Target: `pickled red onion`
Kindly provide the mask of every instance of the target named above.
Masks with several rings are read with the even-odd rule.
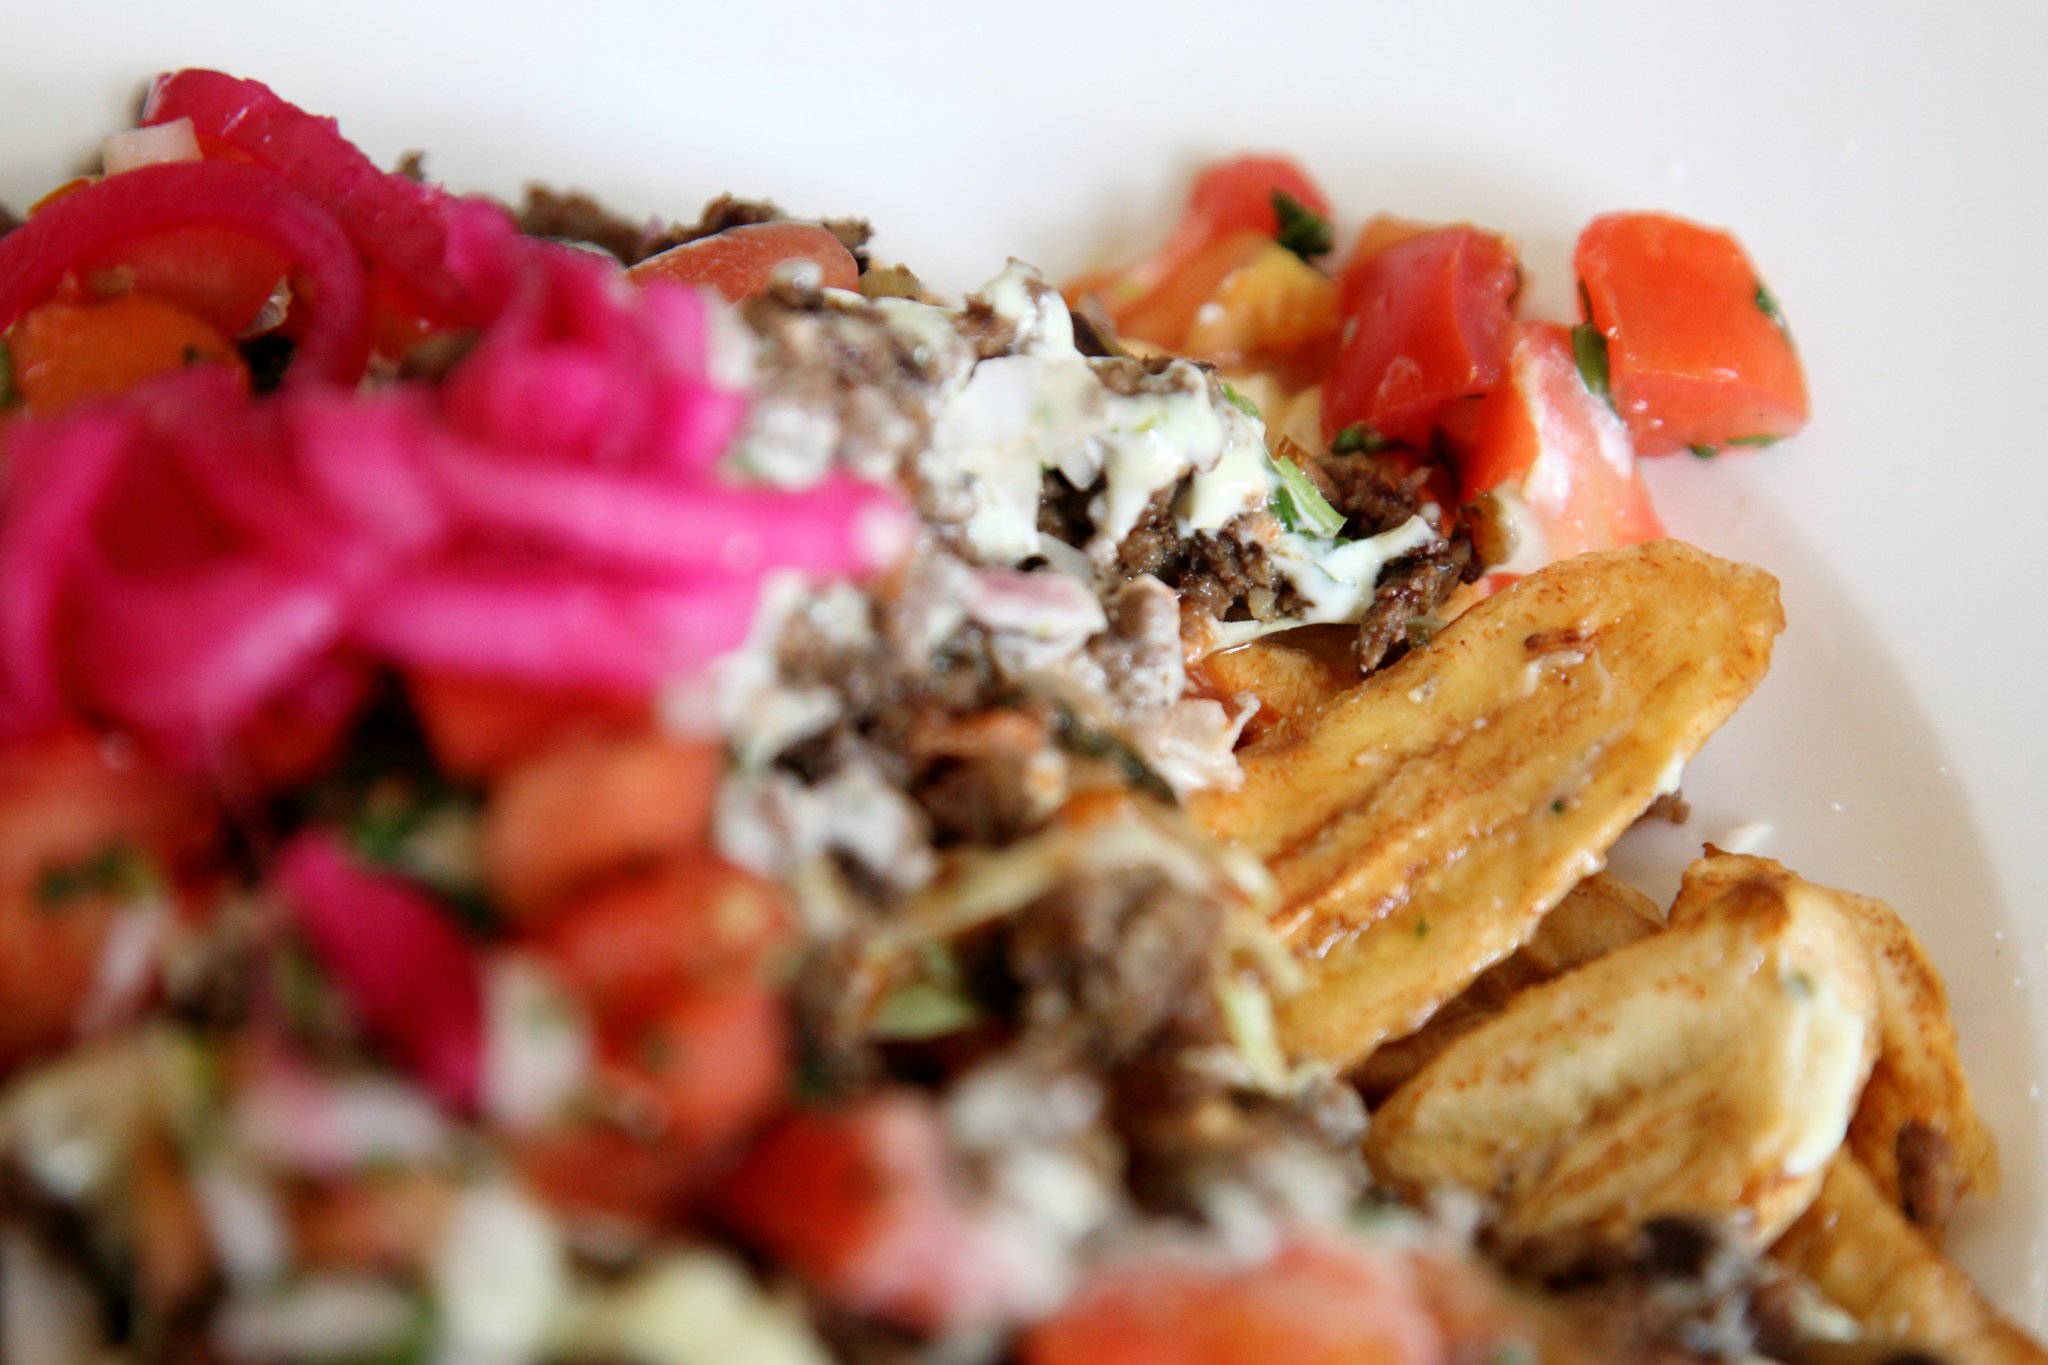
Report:
[[[479,1094],[484,1038],[484,1012],[480,968],[470,945],[428,897],[405,882],[360,868],[333,832],[308,831],[293,838],[276,857],[274,880],[306,941],[346,994],[368,1035],[390,1050],[443,1103],[462,1112],[474,1108]]]
[[[0,329],[5,329],[45,298],[77,264],[134,240],[175,228],[208,226],[240,232],[279,248],[297,264],[297,291],[310,302],[311,325],[299,341],[287,379],[295,383],[313,379],[352,384],[362,375],[369,353],[367,296],[362,268],[348,239],[326,210],[269,170],[230,162],[167,162],[142,166],[75,191],[44,206],[21,227],[0,239]]]
[[[197,133],[232,145],[275,173],[330,212],[359,253],[432,308],[439,323],[471,326],[482,320],[461,280],[447,270],[447,237],[442,213],[451,198],[443,191],[382,170],[340,134],[336,120],[312,115],[278,96],[262,83],[208,70],[192,69],[159,75],[146,95],[141,122],[150,126],[189,117]]]

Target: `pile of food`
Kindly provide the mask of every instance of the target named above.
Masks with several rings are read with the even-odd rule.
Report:
[[[188,70],[155,81],[138,121],[0,241],[0,1357],[14,1362],[1141,1362],[1633,1360],[2041,1361],[1938,1250],[1956,1201],[1996,1189],[1996,1153],[1961,1072],[1940,979],[1889,907],[1711,847],[1667,910],[1600,871],[1608,848],[1646,812],[1682,818],[1682,766],[1763,677],[1782,617],[1769,575],[1662,538],[1636,458],[1769,443],[1804,423],[1804,381],[1778,306],[1727,234],[1650,213],[1600,218],[1578,243],[1579,322],[1521,319],[1515,248],[1487,230],[1377,219],[1338,254],[1323,194],[1286,160],[1245,157],[1210,168],[1158,253],[1058,288],[1015,261],[957,305],[867,253],[868,229],[725,198],[692,227],[625,222],[584,198],[535,190],[518,210],[376,168],[335,129],[252,81]]]

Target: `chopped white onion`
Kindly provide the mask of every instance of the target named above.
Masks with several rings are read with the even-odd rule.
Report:
[[[218,1312],[214,1324],[215,1345],[230,1359],[257,1362],[308,1359],[341,1359],[366,1357],[395,1345],[417,1328],[419,1308],[410,1295],[388,1282],[365,1276],[319,1275],[261,1296],[231,1296]]]
[[[544,1210],[510,1184],[492,1183],[471,1187],[458,1198],[431,1271],[441,1320],[444,1359],[512,1365],[538,1357],[568,1287],[565,1252],[558,1230]]]
[[[512,1130],[532,1130],[552,1120],[582,1088],[589,1073],[592,1050],[591,1030],[580,1008],[538,961],[520,953],[497,953],[485,967],[486,1023],[482,1100],[486,1114],[500,1126]]]
[[[281,1279],[290,1262],[290,1242],[283,1212],[275,1195],[256,1174],[218,1160],[200,1166],[192,1172],[192,1188],[212,1246],[230,1285],[253,1288],[271,1285]]]
[[[255,1079],[240,1096],[235,1113],[235,1135],[246,1150],[267,1164],[320,1173],[344,1172],[372,1162],[386,1161],[413,1164],[436,1161],[448,1154],[454,1134],[436,1104],[418,1089],[393,1079],[363,1076],[331,1079],[308,1070],[278,1066]]]
[[[103,139],[102,162],[104,174],[111,176],[151,164],[201,160],[202,155],[191,120],[182,118],[161,124],[137,128],[108,135]]]

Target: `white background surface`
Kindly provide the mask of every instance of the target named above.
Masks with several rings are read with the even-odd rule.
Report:
[[[987,6],[568,4],[156,4],[19,5],[0,56],[0,195],[18,206],[55,181],[122,114],[139,78],[163,67],[203,63],[262,78],[305,107],[334,114],[379,160],[424,145],[434,174],[458,188],[512,189],[527,175],[597,189],[627,209],[685,216],[719,190],[772,194],[800,213],[870,215],[882,257],[900,257],[946,288],[972,286],[1014,252],[1061,273],[1155,240],[1197,160],[1236,149],[1289,149],[1302,156],[1353,222],[1376,210],[1475,220],[1518,235],[1539,305],[1566,306],[1568,245],[1585,218],[1611,207],[1664,207],[1737,228],[1788,311],[1810,372],[1816,419],[1796,442],[1759,455],[1663,462],[1653,474],[1673,529],[1780,573],[1792,622],[1771,679],[1687,778],[1699,814],[1682,838],[1710,838],[1741,819],[1773,822],[1768,852],[1815,876],[1891,898],[1924,933],[1951,982],[1969,1059],[2005,1151],[2007,1193],[1963,1220],[1958,1252],[2009,1311],[2039,1332],[2048,1291],[2040,1081],[2048,1044],[2048,724],[2042,709],[2048,467],[2036,394],[2048,370],[2048,84],[2048,4],[1627,5]]]

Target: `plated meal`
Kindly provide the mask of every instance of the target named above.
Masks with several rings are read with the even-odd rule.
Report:
[[[1058,286],[1016,260],[960,301],[870,254],[868,226],[723,197],[691,225],[625,220],[581,195],[537,189],[512,207],[374,166],[337,128],[253,81],[192,69],[156,79],[133,126],[0,236],[0,1359],[13,1362],[1114,1362],[2043,1361],[1940,1250],[1957,1203],[1996,1195],[1997,1147],[1971,1096],[1939,975],[1890,906],[1710,843],[1664,907],[1603,870],[1613,843],[1638,820],[1685,821],[1684,765],[1764,678],[1784,618],[1772,576],[1665,537],[1637,462],[1772,444],[1805,424],[1808,393],[1785,312],[1730,233],[1655,212],[1604,215],[1576,243],[1577,318],[1525,316],[1516,246],[1495,230],[1379,217],[1340,242],[1322,189],[1284,157],[1217,161],[1153,254]]]

